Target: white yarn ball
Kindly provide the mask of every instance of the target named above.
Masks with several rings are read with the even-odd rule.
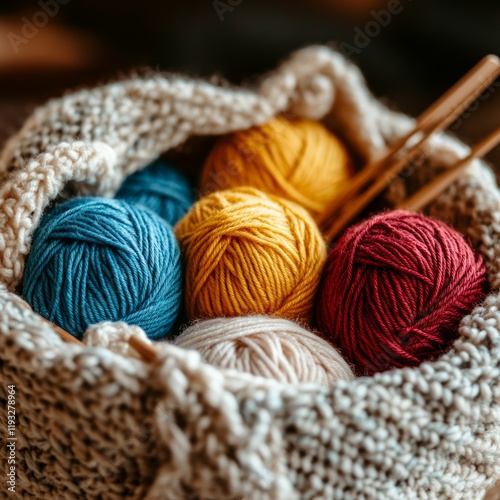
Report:
[[[286,383],[314,383],[329,387],[339,380],[351,380],[355,378],[351,369],[334,347],[318,336],[295,323],[286,319],[257,315],[231,318],[219,318],[197,322],[185,330],[174,342],[177,346],[198,351],[206,362],[225,369],[234,369]]]

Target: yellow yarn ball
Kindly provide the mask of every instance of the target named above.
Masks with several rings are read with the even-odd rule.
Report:
[[[262,126],[236,132],[223,137],[217,142],[206,160],[201,177],[201,190],[204,195],[217,190],[240,186],[251,186],[272,194],[291,200],[307,209],[316,221],[344,188],[352,171],[351,163],[347,150],[340,140],[325,128],[321,123],[305,119],[289,120],[279,117]]]
[[[318,228],[307,211],[290,201],[264,193],[254,188],[242,187],[213,193],[199,200],[178,224],[175,229],[186,263],[186,305],[189,318],[210,318],[228,316],[239,316],[252,313],[267,314],[294,319],[310,319],[313,301],[326,257],[326,245]]]

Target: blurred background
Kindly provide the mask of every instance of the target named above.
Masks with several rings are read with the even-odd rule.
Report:
[[[248,81],[273,67],[291,51],[311,43],[329,43],[340,49],[360,66],[375,94],[382,97],[395,108],[413,114],[420,112],[487,53],[500,54],[500,2],[496,0],[228,0],[188,0],[173,2],[117,0],[3,0],[0,4],[0,144],[15,131],[36,105],[65,91],[115,79],[136,69],[141,73],[154,70],[188,73],[208,78],[215,74],[235,83]],[[467,141],[476,140],[497,125],[500,112],[500,83],[496,82],[475,112],[457,124],[455,132]],[[500,153],[498,149],[490,156],[500,167]]]

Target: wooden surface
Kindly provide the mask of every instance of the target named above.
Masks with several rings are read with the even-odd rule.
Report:
[[[500,500],[500,483],[494,488],[486,495],[485,500]]]

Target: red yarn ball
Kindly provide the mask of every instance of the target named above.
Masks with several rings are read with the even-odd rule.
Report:
[[[394,211],[375,216],[347,230],[329,254],[320,286],[316,312],[318,326],[325,336],[340,347],[344,355],[362,375],[370,375],[393,368],[418,366],[422,361],[435,359],[449,348],[458,335],[458,323],[480,302],[487,288],[486,270],[483,259],[472,250],[461,234],[437,220],[406,211]]]

